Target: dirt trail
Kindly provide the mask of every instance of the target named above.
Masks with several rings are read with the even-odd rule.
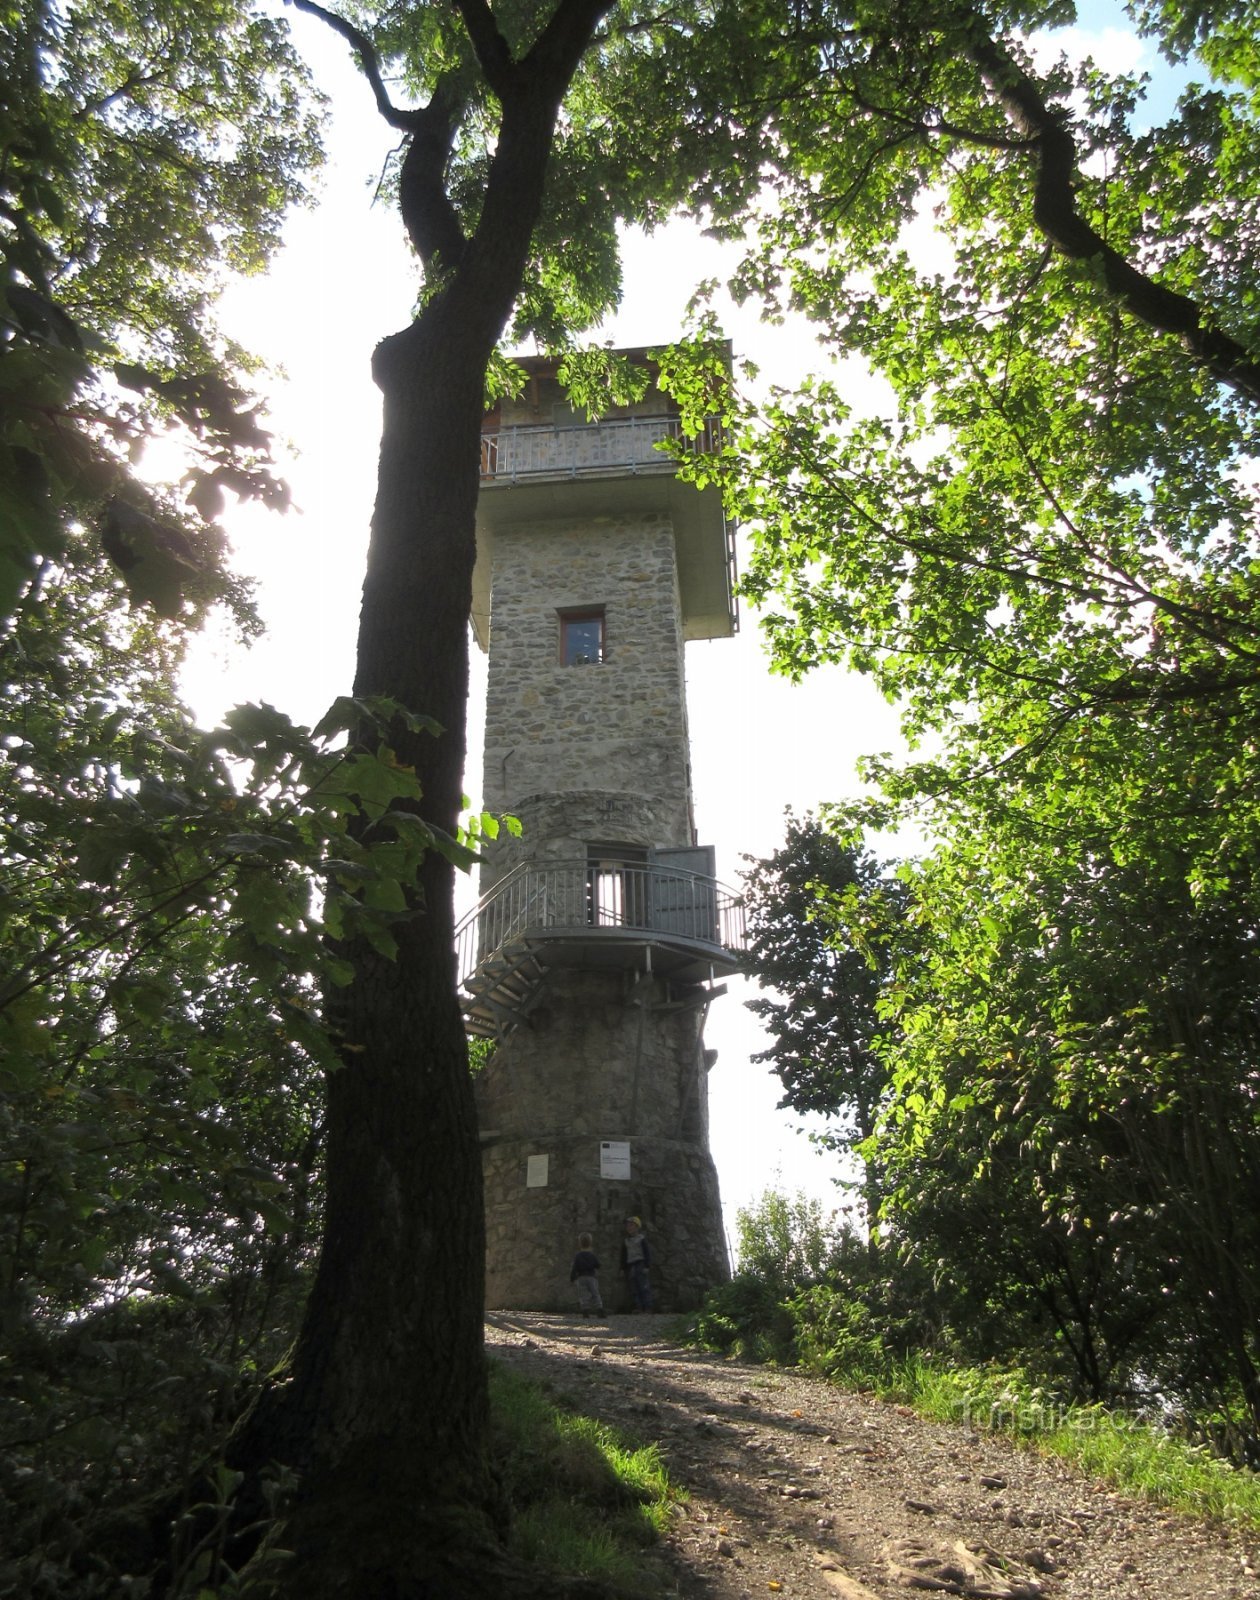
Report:
[[[899,1406],[830,1388],[817,1380],[680,1349],[664,1339],[669,1317],[615,1315],[606,1324],[537,1313],[493,1313],[485,1330],[492,1354],[571,1399],[583,1410],[658,1443],[672,1475],[691,1495],[672,1535],[644,1558],[664,1595],[696,1600],[757,1600],[768,1595],[834,1600],[894,1600],[932,1592],[1004,1600],[1082,1600],[1099,1596],[1185,1597],[1189,1600],[1260,1600],[1260,1534],[1200,1524],[1116,1494],[1051,1458],[1041,1458],[967,1426],[925,1422]]]

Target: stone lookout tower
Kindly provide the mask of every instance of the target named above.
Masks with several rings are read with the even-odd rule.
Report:
[[[737,969],[744,940],[742,902],[716,880],[713,849],[697,842],[693,822],[684,675],[684,643],[733,634],[732,539],[717,490],[682,483],[659,443],[681,437],[676,407],[658,389],[592,423],[569,408],[550,362],[526,358],[524,392],[487,417],[484,427],[473,620],[488,662],[483,804],[523,822],[520,839],[499,838],[482,869],[480,904],[459,929],[459,977],[469,1032],[495,1043],[477,1081],[488,1229],[487,1298],[491,1307],[565,1309],[575,1304],[567,1273],[580,1231],[593,1234],[607,1304],[620,1305],[619,1250],[627,1214],[640,1215],[650,1243],[657,1306],[688,1309],[729,1272],[716,1173],[708,1146],[706,1014],[724,976]],[[712,434],[685,443],[697,452],[713,448]],[[650,368],[644,352],[622,352]]]

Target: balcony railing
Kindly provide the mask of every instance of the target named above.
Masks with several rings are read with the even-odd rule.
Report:
[[[510,482],[537,476],[572,477],[617,471],[634,473],[642,469],[672,470],[671,455],[656,447],[665,441],[677,442],[692,455],[712,455],[721,443],[720,423],[708,422],[700,436],[683,436],[679,418],[665,415],[619,419],[574,426],[510,426],[482,432],[481,473],[483,480]]]
[[[492,889],[456,929],[458,979],[461,986],[508,944],[531,934],[594,942],[609,934],[620,938],[639,932],[645,941],[704,947],[729,961],[746,947],[745,910],[742,895],[711,878],[663,865],[625,863],[592,865],[584,863],[524,863]]]

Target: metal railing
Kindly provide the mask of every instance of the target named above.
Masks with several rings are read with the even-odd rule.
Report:
[[[673,470],[672,455],[657,448],[663,441],[675,441],[693,455],[712,455],[721,445],[721,426],[716,420],[707,423],[702,433],[694,437],[683,435],[679,418],[665,415],[619,419],[572,426],[511,426],[482,432],[481,471],[482,479],[511,481],[530,476],[578,476],[610,471]]]
[[[456,929],[457,971],[461,986],[488,959],[514,939],[533,931],[564,930],[597,939],[604,930],[640,930],[646,937],[679,938],[738,954],[746,948],[744,897],[714,879],[667,866],[631,863],[581,863],[523,863],[491,890]]]
[[[700,435],[684,436],[679,417],[664,415],[604,421],[574,426],[515,425],[481,432],[481,478],[484,484],[511,484],[532,478],[576,478],[614,473],[669,475],[676,468],[672,454],[656,447],[667,440],[676,443],[692,456],[714,455],[725,441],[722,426],[716,418],[707,420]],[[735,523],[724,519],[728,603],[733,631],[738,631],[739,619],[734,592],[736,580]]]

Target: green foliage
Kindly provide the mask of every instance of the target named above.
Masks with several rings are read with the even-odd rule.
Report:
[[[852,1286],[826,1283],[800,1291],[786,1306],[792,1323],[796,1363],[843,1385],[881,1390],[893,1382],[906,1357],[884,1321],[861,1296],[852,1294]]]
[[[853,1240],[847,1227],[834,1212],[827,1216],[820,1201],[801,1194],[792,1196],[768,1189],[753,1206],[737,1211],[737,1270],[731,1282],[710,1293],[694,1324],[700,1342],[763,1362],[788,1363],[797,1360],[796,1327],[790,1302],[834,1271]]]
[[[820,1280],[834,1264],[852,1234],[834,1212],[825,1216],[822,1201],[799,1194],[789,1197],[780,1191],[767,1190],[753,1206],[737,1211],[737,1263],[739,1272],[760,1278],[778,1292],[787,1292]]]
[[[820,1201],[768,1189],[754,1206],[738,1211],[738,1269],[731,1283],[711,1292],[692,1326],[697,1342],[754,1360],[797,1365],[862,1386],[877,1386],[918,1350],[950,1348],[947,1299],[924,1273],[887,1250],[875,1249],[835,1213],[825,1215]]]
[[[0,620],[7,616],[44,561],[91,567],[89,529],[95,528],[137,603],[149,603],[160,615],[195,620],[211,602],[240,600],[224,562],[225,542],[214,521],[228,493],[282,505],[287,495],[268,469],[269,440],[238,374],[246,358],[219,339],[207,308],[226,270],[257,271],[277,243],[284,211],[303,194],[301,174],[319,155],[306,75],[288,47],[282,25],[233,0],[114,0],[108,5],[47,6],[13,0],[0,31],[0,351]],[[184,449],[183,483],[163,491],[135,469],[148,440],[174,434]]]
[[[901,773],[874,768],[892,799],[939,827],[995,826],[1160,864],[1171,843],[1196,894],[1251,870],[1252,794],[1237,765],[1254,721],[1251,674],[1257,636],[1252,461],[1256,448],[1256,403],[1240,356],[1227,374],[1155,331],[1098,260],[1081,260],[1064,244],[1039,152],[1051,161],[1050,123],[1066,127],[1075,220],[1132,260],[1143,289],[1193,297],[1201,321],[1251,339],[1257,216],[1254,107],[1241,90],[1189,90],[1166,127],[1144,127],[1139,84],[1061,63],[1035,73],[1011,23],[989,36],[973,12],[917,14],[913,5],[892,13],[820,12],[835,27],[824,52],[783,27],[766,77],[794,70],[803,92],[781,100],[779,186],[741,280],[745,289],[813,316],[838,352],[883,380],[865,415],[832,383],[815,379],[750,421],[728,460],[734,509],[755,531],[747,594],[770,607],[767,624],[781,670],[796,674],[835,659],[870,673],[900,708],[911,739],[931,738],[939,753]],[[1170,11],[1149,23],[1175,39],[1185,20]],[[1021,126],[1003,86],[1010,82],[1028,105]]]
[[[736,1272],[729,1283],[710,1292],[689,1326],[690,1336],[702,1346],[749,1360],[779,1365],[792,1364],[796,1358],[795,1331],[790,1314],[779,1295],[762,1279]]]
[[[678,406],[683,434],[689,437],[704,436],[715,449],[734,415],[735,402],[730,343],[721,337],[714,319],[706,313],[688,338],[651,352],[657,367],[659,386]],[[688,473],[700,486],[708,481],[704,452],[679,451],[679,461],[690,461]]]
[[[241,706],[213,733],[190,726],[170,688],[180,634],[126,605],[121,582],[102,564],[90,572],[45,566],[0,644],[1,931],[8,959],[0,990],[0,1323],[7,1360],[0,1367],[0,1512],[7,1530],[3,1592],[33,1593],[37,1575],[88,1595],[92,1569],[108,1589],[106,1543],[154,1494],[192,1483],[291,1339],[321,1221],[322,1073],[355,1041],[329,1039],[321,1024],[320,988],[340,985],[348,973],[333,936],[358,932],[385,948],[413,906],[416,870],[433,840],[413,812],[418,787],[378,736],[375,756],[362,752],[364,730],[392,725],[400,714],[390,703],[339,702],[314,732],[267,706]],[[351,756],[344,739],[353,726],[362,746]]]
[[[747,593],[772,605],[767,623],[780,668],[795,674],[834,659],[870,673],[900,708],[910,738],[931,737],[939,753],[900,772],[873,766],[891,801],[960,836],[982,823],[1005,854],[1050,834],[1058,845],[1183,877],[1197,896],[1252,872],[1253,790],[1239,765],[1254,722],[1251,669],[1257,638],[1252,460],[1257,446],[1255,394],[1151,331],[1105,276],[1058,245],[1032,162],[1048,138],[1037,113],[1021,131],[987,62],[993,48],[1031,106],[1064,123],[1076,144],[1072,194],[1080,217],[1168,291],[1197,297],[1202,319],[1250,338],[1255,252],[1234,247],[1257,227],[1254,111],[1245,93],[1190,90],[1165,128],[1143,128],[1139,87],[1087,65],[1034,73],[1015,38],[979,39],[980,20],[963,10],[914,36],[910,9],[879,25],[865,15],[835,49],[826,77],[789,106],[781,203],[766,221],[747,287],[791,299],[821,324],[835,349],[884,380],[876,415],[856,412],[834,383],[813,381],[750,423],[731,462],[735,508],[755,529]],[[848,139],[823,139],[824,118],[873,106]]]
[[[886,1092],[880,1120],[861,1151],[879,1169],[884,1196],[879,1235],[896,1253],[891,1282],[919,1277],[968,1360],[1018,1362],[1066,1396],[1143,1405],[1155,1390],[1198,1433],[1239,1460],[1253,1458],[1254,1293],[1256,1130],[1251,1059],[1256,1001],[1249,893],[1197,903],[1182,883],[1166,890],[1145,871],[1098,862],[1085,878],[1079,860],[1028,845],[1008,864],[993,854],[993,833],[978,829],[904,871],[908,915],[891,925],[878,1048]],[[830,1309],[825,1293],[789,1309],[777,1283],[761,1312],[798,1352],[837,1345],[834,1318],[854,1323],[852,1301]],[[797,1015],[814,1018],[819,988],[805,981],[789,994]],[[787,1260],[787,1246],[768,1229],[767,1259]],[[819,1338],[801,1328],[801,1313],[828,1323]],[[907,1349],[894,1336],[888,1346],[894,1366]],[[878,1339],[889,1337],[883,1307],[873,1327]],[[815,936],[806,925],[797,936],[807,949]]]
[[[478,1038],[470,1038],[468,1042],[468,1062],[470,1072],[476,1073],[484,1069],[488,1065],[494,1054],[495,1043],[492,1039]]]
[[[643,118],[661,101],[658,72],[664,54],[684,43],[703,13],[690,3],[664,14],[631,0],[606,7],[611,15],[576,70],[554,128],[542,206],[531,235],[506,330],[507,342],[518,346],[532,339],[545,349],[563,350],[617,305],[622,287],[618,226],[659,221],[682,191],[676,161],[652,163],[643,158]],[[383,82],[401,86],[398,102],[429,100],[450,111],[451,157],[444,170],[443,186],[453,222],[467,238],[473,236],[484,214],[503,111],[456,7],[420,6],[405,10],[359,5],[346,8],[375,56]],[[522,57],[529,51],[559,8],[525,3],[495,6],[493,20],[505,46]],[[426,264],[426,298],[442,291],[450,266],[439,249]],[[402,149],[384,180],[387,194],[402,196],[407,184]],[[490,394],[506,392],[504,372],[493,369]]]
[[[1052,29],[1070,10],[979,12],[910,6],[814,8],[808,29],[768,8],[749,17],[761,48],[733,63],[695,46],[693,120],[714,126],[737,83],[748,107],[763,93],[775,114],[735,130],[773,173],[774,203],[708,185],[696,191],[721,222],[754,235],[736,290],[809,315],[849,371],[776,396],[712,459],[755,543],[744,592],[763,607],[777,666],[792,677],[831,661],[868,673],[898,708],[914,760],[866,764],[879,798],[832,815],[841,840],[912,820],[934,841],[924,861],[902,868],[907,915],[886,923],[872,1047],[885,1088],[863,1153],[882,1185],[880,1236],[947,1291],[951,1323],[976,1357],[1016,1360],[1078,1397],[1127,1401],[1155,1388],[1242,1459],[1257,1460],[1260,1395],[1255,1224],[1260,1157],[1253,1056],[1260,1014],[1251,947],[1257,912],[1256,674],[1260,620],[1254,495],[1260,384],[1255,243],[1260,226],[1254,38],[1241,8],[1143,7],[1139,20],[1171,58],[1211,69],[1209,86],[1188,84],[1162,124],[1145,110],[1143,82],[1054,57]],[[806,968],[784,999],[806,1019],[821,986]],[[834,926],[862,931],[841,898]],[[858,401],[853,371],[877,380]]]
[[[1256,1202],[1256,1130],[1251,1060],[1256,996],[1249,894],[1197,904],[1183,885],[1165,886],[1145,871],[1100,863],[1083,882],[1079,863],[1026,852],[1018,890],[997,876],[981,841],[938,851],[916,876],[925,922],[935,934],[932,968],[909,973],[899,997],[901,1041],[890,1054],[896,1090],[883,1143],[896,1226],[923,1258],[971,1286],[979,1304],[1015,1309],[1044,1368],[1087,1397],[1110,1399],[1156,1385],[1205,1422],[1222,1407],[1236,1423],[1235,1449],[1252,1452],[1251,1377],[1257,1353],[1250,1336],[1257,1283],[1249,1267]],[[977,901],[988,905],[987,951],[959,928]]]
[[[288,986],[322,973],[335,983],[342,969],[324,938],[360,929],[374,944],[391,944],[390,923],[408,914],[405,894],[434,835],[405,804],[419,798],[414,777],[381,741],[397,707],[340,701],[312,734],[267,705],[239,707],[211,734],[190,728],[171,699],[165,682],[161,638],[144,624],[122,622],[106,579],[92,585],[49,571],[6,642],[5,786],[7,890],[2,912],[13,960],[0,994],[0,1021],[10,1045],[33,1062],[43,1048],[60,1054],[73,1030],[65,1024],[66,985],[84,975],[92,1029],[108,1031],[133,1016],[142,1021],[188,999],[145,973],[150,952],[200,919],[213,919],[225,960],[239,966],[259,988],[294,1012],[288,1031],[313,1048],[315,1035],[300,1020],[306,1004]],[[345,749],[345,733],[374,726],[379,730],[374,756]],[[55,1041],[40,1026],[52,1008],[62,1017]],[[358,818],[378,830],[370,842],[359,837]],[[318,900],[311,873],[322,881]]]
[[[774,1043],[753,1059],[771,1063],[785,1090],[781,1104],[803,1112],[821,1112],[833,1119],[821,1140],[834,1148],[848,1152],[872,1136],[880,1106],[889,1091],[888,1072],[876,1048],[879,1025],[876,1006],[887,983],[893,937],[904,945],[907,895],[899,881],[869,855],[852,846],[813,817],[798,819],[788,814],[785,844],[768,859],[753,862],[745,877],[748,899],[749,971],[767,993],[747,1004],[763,1020]],[[879,1206],[878,1162],[867,1161],[863,1191],[870,1224],[874,1224]]]
[[[568,350],[557,368],[557,378],[564,387],[573,406],[584,410],[591,420],[615,406],[631,404],[644,396],[651,377],[645,367],[609,349]]]
[[[266,1372],[282,1357],[301,1307],[306,1282],[295,1260],[274,1237],[269,1252],[251,1260],[247,1243],[238,1248],[234,1268],[196,1293],[128,1297],[103,1306],[60,1328],[24,1329],[9,1343],[0,1394],[0,1502],[7,1532],[0,1567],[0,1593],[93,1596],[121,1593],[156,1559],[170,1560],[175,1593],[196,1594],[198,1572],[211,1570],[205,1557],[227,1538],[226,1514],[206,1518],[196,1498],[209,1484],[227,1512],[237,1484],[220,1459],[231,1424],[256,1396]],[[145,1525],[158,1501],[173,1504],[183,1497],[181,1512],[149,1545]],[[267,1488],[274,1496],[286,1487],[278,1477]]]
[[[404,824],[377,857],[351,838],[351,822],[416,789],[382,751],[356,768],[337,747],[348,721],[387,716],[392,707],[341,708],[314,734],[264,706],[240,708],[213,734],[191,727],[172,690],[187,631],[223,605],[246,632],[256,627],[215,520],[230,494],[285,505],[239,352],[219,338],[209,308],[227,272],[260,269],[318,151],[308,82],[277,21],[233,0],[125,0],[53,7],[13,0],[0,23],[0,929],[6,955],[0,1000],[0,1511],[6,1532],[0,1587],[6,1593],[116,1593],[165,1555],[179,1584],[195,1583],[208,1555],[180,1518],[170,1548],[147,1549],[144,1525],[155,1497],[188,1493],[291,1336],[320,1217],[318,1072],[336,1059],[318,1021],[318,985],[345,979],[324,936],[337,923],[370,923],[387,940],[393,904],[428,841]],[[145,448],[172,445],[176,482],[159,485]]]

